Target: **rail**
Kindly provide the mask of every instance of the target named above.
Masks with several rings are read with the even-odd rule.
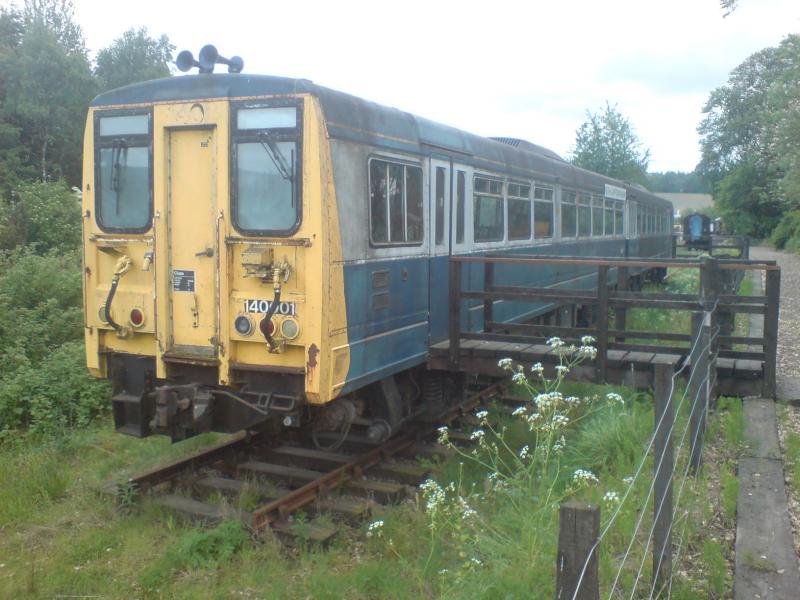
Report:
[[[712,326],[720,328],[715,351],[719,358],[760,362],[762,366],[762,396],[775,398],[775,390],[780,269],[774,261],[711,257],[662,259],[616,258],[583,258],[515,255],[511,256],[455,256],[450,259],[449,286],[449,363],[457,369],[460,359],[462,342],[467,340],[536,344],[556,335],[569,342],[588,335],[597,339],[596,379],[606,381],[610,351],[649,352],[687,357],[697,331],[697,321],[705,312]],[[551,312],[560,306],[579,305],[590,308],[593,318],[581,327],[517,319],[505,321],[494,318],[496,310],[504,301],[534,306],[528,314]],[[634,292],[630,287],[631,277],[657,269],[699,269],[699,285],[696,293]],[[691,331],[658,332],[627,329],[627,311],[632,308],[647,308],[668,311],[692,311],[694,324]],[[760,315],[763,320],[763,334],[736,336],[734,330],[735,314]],[[737,291],[744,275],[750,271],[764,271],[766,288],[763,294],[742,296]],[[536,271],[541,267],[561,275],[561,283],[550,282]],[[500,285],[496,282],[521,280],[535,284]],[[562,275],[568,272],[572,277],[564,284]]]

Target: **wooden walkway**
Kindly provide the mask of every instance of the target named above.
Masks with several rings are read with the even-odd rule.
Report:
[[[455,366],[457,370],[470,373],[501,376],[508,373],[498,366],[499,359],[509,358],[529,369],[534,363],[541,363],[545,370],[545,376],[552,378],[555,374],[555,367],[561,363],[561,358],[554,348],[543,344],[512,343],[482,340],[461,339],[459,345],[459,358]],[[654,366],[658,364],[670,364],[678,371],[683,365],[687,355],[679,354],[616,350],[607,350],[605,382],[619,384],[639,389],[648,389],[652,387]],[[717,358],[717,385],[720,394],[737,396],[758,395],[762,387],[763,370],[761,361],[729,358]],[[428,366],[433,369],[452,369],[449,339],[432,346]],[[596,361],[586,361],[571,370],[566,378],[579,381],[598,382]]]

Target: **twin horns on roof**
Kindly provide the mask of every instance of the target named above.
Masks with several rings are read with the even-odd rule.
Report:
[[[213,73],[215,64],[224,64],[228,66],[228,73],[240,73],[243,68],[243,59],[238,56],[234,56],[229,59],[220,56],[215,46],[209,44],[204,46],[200,51],[198,60],[195,60],[191,51],[185,50],[179,53],[175,61],[179,71],[186,72],[194,67],[198,67],[200,73]]]

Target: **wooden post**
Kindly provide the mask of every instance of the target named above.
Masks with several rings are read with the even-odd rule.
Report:
[[[608,301],[609,297],[608,282],[608,271],[609,267],[605,265],[598,266],[597,293],[598,300],[597,307],[597,352],[596,365],[598,380],[601,383],[606,381],[607,375],[608,333]]]
[[[708,403],[708,393],[710,389],[711,365],[709,358],[710,327],[700,325],[697,331],[698,340],[697,348],[692,361],[687,394],[691,403],[690,408],[690,467],[693,473],[697,472],[701,464],[701,460],[707,407]]]
[[[654,366],[654,386],[653,393],[655,406],[654,483],[654,526],[653,549],[653,583],[657,590],[670,578],[672,566],[671,526],[673,508],[672,499],[672,479],[674,464],[672,432],[674,421],[674,410],[672,400],[672,379],[674,369],[672,365],[660,364]]]
[[[558,552],[556,568],[557,576],[555,600],[599,600],[598,555],[600,549],[595,547],[599,536],[600,518],[600,507],[573,500],[562,502],[560,507]]]
[[[615,329],[619,331],[626,331],[626,322],[627,310],[625,307],[617,306],[615,308]],[[617,272],[617,290],[622,291],[628,291],[629,269],[626,267],[618,267]],[[616,342],[624,342],[626,337],[620,336],[616,338]]]
[[[461,304],[461,275],[462,263],[452,259],[450,260],[449,283],[449,349],[450,363],[452,367],[457,368],[459,363],[460,354]]]
[[[484,291],[491,292],[494,284],[494,270],[495,264],[491,262],[486,262],[484,265]],[[484,300],[483,306],[484,324],[483,332],[489,332],[490,328],[487,324],[491,321],[493,321],[493,308],[494,300],[490,298]]]
[[[766,312],[764,318],[764,349],[765,359],[763,369],[762,397],[775,399],[776,395],[776,369],[780,292],[780,269],[766,270],[766,284],[765,289],[766,303]]]

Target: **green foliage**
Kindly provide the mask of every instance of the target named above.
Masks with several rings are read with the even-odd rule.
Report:
[[[577,166],[612,177],[645,185],[647,181],[647,168],[649,160],[649,150],[643,150],[631,123],[614,107],[607,103],[603,111],[596,113],[587,112],[587,121],[577,130],[575,145],[572,151],[572,162]]]
[[[146,27],[136,30],[132,28],[126,31],[109,46],[98,52],[95,71],[100,91],[107,90],[142,81],[169,76],[173,52],[175,48],[165,34],[157,39],[149,37]]]
[[[713,185],[716,199],[729,222],[733,223],[737,233],[764,237],[769,234],[784,211],[800,206],[800,148],[796,142],[800,126],[800,36],[791,33],[776,47],[765,48],[749,57],[732,71],[727,83],[712,92],[704,108],[705,116],[698,129],[701,136],[702,158],[697,170]]]
[[[70,252],[79,248],[81,243],[81,210],[79,197],[67,188],[66,184],[62,181],[54,183],[27,183],[17,186],[8,202],[4,202],[0,198],[0,249],[10,250],[27,243],[36,248],[39,253],[54,249],[63,252]]]
[[[717,541],[711,538],[704,540],[702,550],[702,559],[706,574],[709,597],[713,597],[720,598],[724,596],[727,589],[728,577],[728,568],[723,551],[722,545]]]
[[[654,192],[679,193],[710,193],[710,189],[707,182],[703,178],[697,171],[689,172],[682,172],[668,171],[666,172],[652,172],[647,174],[647,187]]]
[[[785,213],[773,231],[770,237],[770,242],[778,249],[785,249],[800,250],[800,211],[796,210]]]
[[[721,506],[723,515],[727,523],[731,525],[735,524],[737,507],[737,502],[740,484],[739,480],[735,473],[730,466],[723,464],[720,468]]]
[[[249,539],[249,535],[239,521],[226,521],[212,529],[193,529],[186,532],[174,546],[168,550],[165,556],[152,567],[144,572],[140,578],[140,585],[147,590],[153,590],[161,584],[165,578],[173,572],[188,569],[204,569],[213,568],[228,561]]]

